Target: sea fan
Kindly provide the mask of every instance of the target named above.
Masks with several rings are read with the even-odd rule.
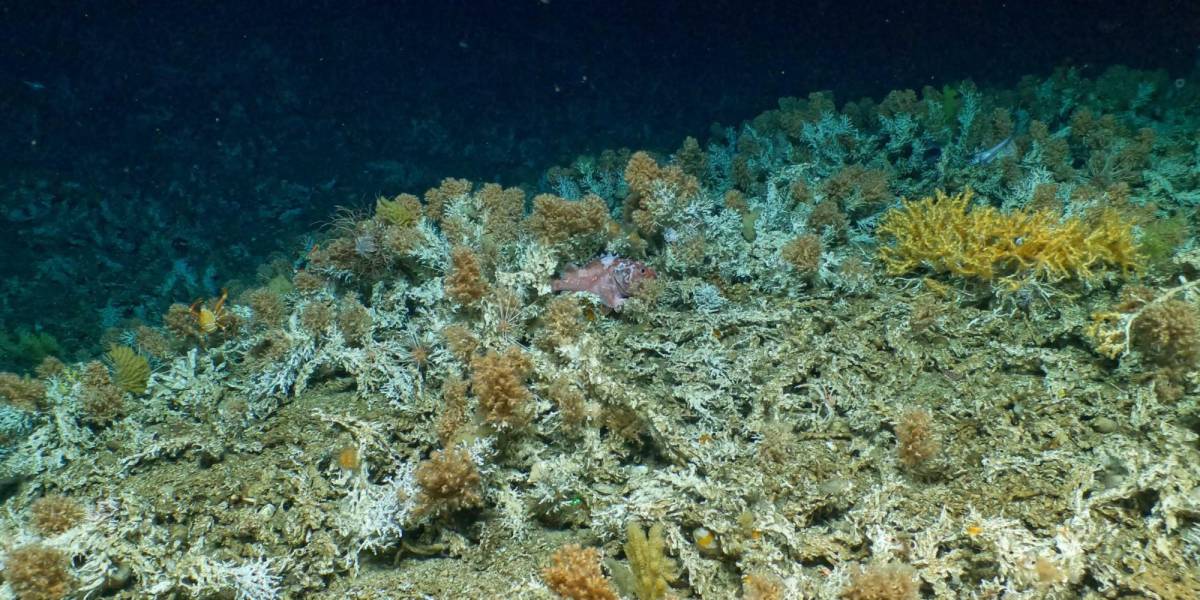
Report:
[[[113,370],[113,381],[121,389],[135,395],[139,395],[145,392],[151,371],[147,359],[133,351],[130,347],[113,344],[107,355]]]

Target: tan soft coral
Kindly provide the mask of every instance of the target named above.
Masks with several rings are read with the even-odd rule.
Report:
[[[521,426],[529,421],[533,395],[524,383],[532,370],[533,365],[528,355],[515,347],[510,347],[503,354],[493,351],[475,359],[472,363],[471,383],[473,392],[478,398],[481,415],[486,422],[501,427]]]
[[[484,235],[488,243],[499,246],[508,243],[516,239],[520,233],[519,224],[524,214],[525,204],[525,192],[519,188],[505,188],[493,182],[485,185],[477,194],[484,211]]]
[[[76,584],[68,569],[69,558],[59,550],[38,544],[32,544],[13,549],[6,556],[4,562],[3,578],[7,582],[15,596],[21,600],[59,600],[73,593]]]
[[[568,545],[559,549],[551,557],[552,565],[542,570],[542,579],[550,589],[563,598],[570,600],[618,600],[618,596],[613,589],[611,584],[603,575],[600,568],[600,554],[595,548],[583,548],[577,545]]]
[[[0,375],[0,399],[19,409],[27,411],[35,411],[43,406],[45,398],[45,387],[42,382],[29,377],[3,371]]]
[[[845,600],[916,600],[920,597],[918,580],[912,567],[901,563],[890,563],[886,564],[874,564],[867,567],[860,567],[851,577],[851,581],[842,591],[840,597]]]
[[[488,293],[490,287],[484,279],[478,257],[470,248],[458,246],[451,250],[451,267],[445,278],[445,291],[448,297],[464,306],[473,306]]]
[[[416,507],[417,514],[447,514],[482,505],[482,478],[468,451],[462,448],[452,448],[433,452],[429,459],[420,463],[413,474],[419,490]]]
[[[452,201],[471,192],[473,186],[471,182],[465,179],[445,178],[438,187],[428,190],[425,194],[425,213],[428,218],[436,222],[441,222],[448,204]]]
[[[533,199],[533,209],[526,222],[527,227],[545,244],[558,245],[573,239],[587,238],[592,241],[602,239],[608,229],[609,215],[607,206],[601,198],[591,194],[578,201],[567,200],[550,194],[540,194]]]
[[[631,219],[643,233],[648,235],[656,233],[676,220],[693,198],[700,193],[699,182],[695,177],[687,174],[678,166],[673,165],[662,167],[646,152],[638,152],[632,155],[626,167],[625,178],[633,197]]]

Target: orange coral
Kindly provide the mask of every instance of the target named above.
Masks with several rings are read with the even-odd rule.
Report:
[[[420,514],[443,514],[456,512],[463,509],[477,507],[483,504],[481,489],[482,478],[468,451],[462,448],[453,448],[433,452],[429,459],[420,463],[413,474],[419,490],[416,511]]]
[[[445,292],[453,300],[463,305],[470,306],[475,304],[488,293],[489,287],[487,283],[483,278],[478,258],[473,251],[466,247],[460,246],[451,249],[451,267],[445,278]]]
[[[527,221],[528,228],[537,235],[542,242],[553,245],[562,243],[578,236],[605,233],[609,215],[607,206],[603,200],[597,196],[590,194],[578,201],[567,200],[550,194],[540,194],[533,199],[533,209]]]
[[[633,222],[645,233],[655,233],[672,219],[682,212],[690,200],[700,192],[699,182],[695,177],[687,174],[678,166],[660,167],[650,155],[644,152],[636,152],[630,159],[626,167],[625,177],[630,189],[636,197],[636,206],[630,216]]]
[[[965,278],[1002,283],[1015,290],[1028,280],[1057,281],[1069,279],[1094,280],[1102,269],[1113,268],[1128,271],[1139,267],[1139,258],[1130,225],[1122,222],[1117,211],[1105,210],[1093,219],[1064,218],[1050,211],[1018,211],[1004,213],[990,206],[969,207],[974,192],[969,189],[950,197],[938,190],[935,197],[927,197],[915,202],[905,201],[902,206],[886,213],[877,231],[880,236],[891,238],[894,243],[880,247],[880,254],[890,273],[896,275],[912,272],[924,267]]]
[[[600,568],[600,554],[595,548],[583,548],[577,545],[572,544],[564,546],[555,552],[551,557],[552,565],[543,569],[542,577],[548,587],[558,595],[569,600],[618,600],[618,596],[607,579],[603,575]]]
[[[10,551],[5,559],[3,575],[16,597],[22,600],[59,600],[74,592],[75,582],[68,570],[68,558],[62,551],[37,544],[23,546]]]
[[[43,383],[27,376],[23,377],[14,373],[0,373],[0,398],[17,408],[27,411],[35,411],[42,407],[45,399],[45,387]]]
[[[437,188],[432,188],[425,193],[425,208],[426,216],[431,220],[441,222],[447,204],[454,199],[470,193],[472,188],[472,183],[465,179],[445,178]]]
[[[525,386],[524,381],[532,370],[532,363],[527,355],[515,347],[511,347],[502,354],[490,350],[485,356],[476,358],[472,364],[472,388],[479,401],[479,407],[486,422],[500,426],[519,426],[528,421],[533,395]]]

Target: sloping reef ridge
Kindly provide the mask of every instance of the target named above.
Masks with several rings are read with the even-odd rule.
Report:
[[[301,260],[264,264],[258,284],[171,308],[159,325],[133,325],[96,361],[70,364],[48,357],[34,374],[0,374],[0,598],[633,598],[1164,598],[1200,598],[1200,414],[1195,390],[1200,331],[1195,307],[1200,255],[1193,233],[1200,196],[1200,85],[1116,66],[1094,80],[1067,69],[1005,89],[982,90],[967,82],[843,103],[824,93],[789,99],[739,126],[684,140],[671,154],[614,149],[547,170],[538,192],[449,178],[436,188],[380,198],[373,211],[341,213]],[[616,309],[588,290],[553,293],[553,281],[571,266],[590,266],[621,287]]]

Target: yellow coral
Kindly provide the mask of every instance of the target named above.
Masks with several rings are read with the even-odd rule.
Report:
[[[1014,290],[1030,279],[1050,282],[1071,279],[1087,281],[1097,278],[1101,270],[1114,268],[1126,271],[1137,268],[1139,259],[1130,224],[1122,222],[1116,210],[1104,209],[1094,219],[1064,218],[1049,210],[1003,212],[991,206],[969,206],[974,193],[969,188],[951,197],[938,190],[936,196],[905,202],[885,215],[878,229],[879,236],[891,238],[894,243],[880,247],[880,256],[892,275],[913,272],[923,267],[965,278],[999,282]]]
[[[677,578],[676,565],[665,553],[665,542],[661,525],[655,524],[646,532],[639,524],[632,522],[627,525],[628,541],[623,545],[629,564],[633,595],[640,600],[660,600],[666,596],[670,582]]]
[[[415,226],[418,222],[422,214],[422,207],[418,198],[409,194],[401,194],[392,199],[381,197],[376,200],[375,216],[386,224],[404,228]]]
[[[107,357],[113,366],[113,382],[122,390],[137,395],[145,392],[151,371],[147,359],[139,355],[127,346],[112,345]]]

